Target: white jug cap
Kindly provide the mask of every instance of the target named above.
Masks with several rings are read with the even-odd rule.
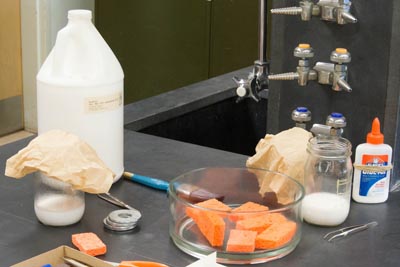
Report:
[[[92,14],[91,10],[88,10],[79,9],[75,10],[69,10],[68,13],[68,19],[92,19]]]

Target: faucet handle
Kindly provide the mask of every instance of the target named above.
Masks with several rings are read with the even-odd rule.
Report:
[[[248,88],[247,82],[243,79],[239,79],[239,78],[235,76],[231,79],[233,79],[237,86],[238,86],[236,90],[236,94],[240,97],[246,97],[244,96],[248,95]]]
[[[351,55],[346,48],[336,48],[335,50],[331,52],[330,59],[331,61],[339,64],[348,63],[351,61]]]
[[[347,124],[346,119],[343,115],[342,113],[334,112],[331,113],[331,114],[327,116],[326,123],[326,125],[330,126],[334,128],[342,128],[346,127]]]
[[[292,119],[295,123],[296,127],[299,127],[305,129],[306,127],[306,123],[310,121],[311,121],[311,112],[308,108],[304,107],[297,107],[296,109],[292,111],[291,117]]]
[[[310,44],[304,43],[300,43],[294,50],[294,56],[296,57],[305,59],[306,58],[312,58],[314,55],[314,51]]]
[[[343,114],[336,112],[332,112],[331,114],[327,116],[326,123],[327,126],[331,127],[331,135],[337,136],[341,136],[342,135],[344,131],[343,128],[346,127],[347,124],[346,119],[343,115]]]
[[[248,77],[250,78],[248,80],[240,79],[236,76],[232,78],[237,85],[236,93],[239,98],[238,101],[242,100],[246,97],[250,97],[251,98],[257,102],[261,99],[259,95],[255,90],[256,90],[256,86],[255,85],[257,81],[256,76],[252,77]]]
[[[243,85],[239,85],[236,90],[236,94],[240,97],[245,97],[247,94],[247,90]]]

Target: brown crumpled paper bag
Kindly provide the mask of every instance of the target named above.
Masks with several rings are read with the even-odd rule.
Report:
[[[267,134],[264,139],[260,140],[256,147],[256,154],[249,158],[246,163],[246,167],[259,168],[279,172],[287,175],[293,178],[302,184],[304,184],[304,166],[308,156],[306,151],[308,140],[313,136],[310,132],[298,127],[294,127],[294,128],[281,132],[275,135]],[[278,199],[281,204],[285,204],[293,201],[293,192],[289,192],[293,189],[287,185],[287,180],[280,176],[274,177],[258,177],[260,188],[260,194],[263,195],[268,192],[272,192],[276,193]]]
[[[103,193],[108,192],[113,182],[114,174],[103,162],[97,155],[95,150],[77,136],[60,130],[52,130],[38,136],[34,139],[24,148],[7,160],[6,165],[5,175],[10,177],[21,178],[28,174],[36,171],[40,171],[50,177],[69,183],[75,189],[91,193]]]

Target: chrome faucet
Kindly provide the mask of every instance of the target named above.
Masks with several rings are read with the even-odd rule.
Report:
[[[357,19],[350,13],[351,1],[349,0],[321,0],[315,4],[310,0],[300,0],[300,7],[290,7],[271,9],[271,14],[292,15],[300,15],[303,21],[309,21],[312,16],[320,16],[322,20],[327,21],[332,21],[336,22],[341,25],[349,23],[356,23]]]
[[[314,52],[312,48],[309,44],[299,44],[294,50],[294,56],[300,58],[295,72],[269,75],[268,80],[297,80],[300,86],[307,86],[308,81],[315,80],[322,84],[332,85],[332,89],[335,91],[343,91],[350,92],[353,90],[347,82],[348,72],[346,63],[351,62],[351,54],[344,48],[338,48],[331,53],[330,60],[334,63],[317,62],[315,66],[311,69],[309,59],[314,56]]]
[[[267,0],[259,0],[259,39],[259,45],[258,49],[259,59],[254,62],[254,66],[252,71],[246,79],[241,79],[237,77],[233,77],[233,79],[237,85],[236,93],[240,99],[247,97],[251,98],[258,102],[260,99],[260,92],[264,90],[268,90],[268,85],[269,63],[267,59],[267,17],[266,19],[267,11]]]
[[[340,136],[342,135],[347,124],[346,119],[341,113],[333,112],[331,114],[327,116],[326,123],[326,125],[320,124],[313,124],[313,125],[310,131],[316,135]]]

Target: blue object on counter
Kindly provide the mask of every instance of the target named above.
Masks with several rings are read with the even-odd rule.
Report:
[[[150,187],[153,188],[160,190],[167,191],[169,186],[169,183],[163,180],[158,179],[146,176],[136,174],[128,172],[124,172],[123,176],[127,179]]]
[[[52,265],[50,264],[46,264],[41,267],[52,267]]]

